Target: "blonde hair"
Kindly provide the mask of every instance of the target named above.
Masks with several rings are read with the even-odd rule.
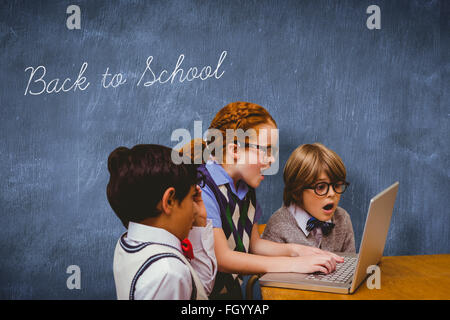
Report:
[[[345,181],[346,177],[346,170],[342,160],[335,152],[319,143],[305,144],[298,147],[291,154],[284,168],[283,176],[285,185],[283,195],[283,201],[285,206],[289,206],[293,203],[302,206],[303,202],[302,194],[305,187],[309,186],[317,180],[322,172],[328,175],[331,182],[338,181]]]

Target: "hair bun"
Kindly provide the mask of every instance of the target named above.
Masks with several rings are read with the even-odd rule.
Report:
[[[118,173],[121,168],[129,163],[129,157],[131,153],[131,150],[125,147],[118,147],[109,155],[108,160],[108,169],[111,175]]]

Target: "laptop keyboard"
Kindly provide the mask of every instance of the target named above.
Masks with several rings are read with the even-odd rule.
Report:
[[[358,259],[357,257],[344,257],[344,263],[336,263],[336,270],[330,274],[316,273],[311,274],[305,278],[311,280],[325,281],[329,282],[338,283],[344,283],[348,281],[353,275],[355,270]]]

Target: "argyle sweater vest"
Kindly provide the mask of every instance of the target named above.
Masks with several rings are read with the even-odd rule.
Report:
[[[203,165],[198,168],[205,177],[205,183],[212,191],[219,206],[222,228],[227,239],[228,245],[231,250],[248,253],[252,228],[254,223],[256,210],[256,203],[255,190],[251,187],[242,201],[233,193],[229,184],[216,185],[206,167]],[[212,292],[210,298],[215,299],[242,299],[241,287],[243,280],[242,275],[218,272],[216,278],[214,287]]]

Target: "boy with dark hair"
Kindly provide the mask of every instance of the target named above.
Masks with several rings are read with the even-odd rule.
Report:
[[[113,150],[108,159],[108,167],[110,178],[107,188],[107,197],[112,208],[128,231],[121,236],[116,246],[113,268],[118,299],[206,299],[213,286],[217,267],[215,256],[211,222],[206,220],[206,212],[201,196],[201,190],[199,186],[202,182],[198,176],[196,165],[183,164],[175,165],[171,159],[172,149],[157,145],[138,145],[130,149],[122,147]],[[189,240],[184,238],[189,237],[193,242],[193,250]]]

